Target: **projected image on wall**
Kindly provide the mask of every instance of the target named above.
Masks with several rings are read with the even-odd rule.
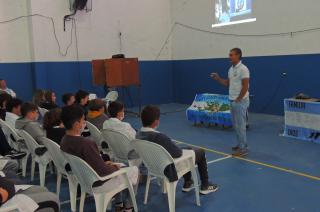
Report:
[[[212,27],[216,27],[235,24],[250,22],[256,21],[256,18],[252,17],[253,12],[252,3],[253,0],[215,0],[215,22],[212,26]]]

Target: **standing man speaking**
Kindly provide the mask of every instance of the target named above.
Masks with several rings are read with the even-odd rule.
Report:
[[[246,115],[250,103],[249,100],[249,82],[250,74],[249,70],[241,61],[242,56],[242,52],[240,48],[235,48],[230,50],[229,57],[232,65],[228,72],[228,79],[224,79],[220,77],[217,73],[212,73],[211,77],[218,82],[223,85],[229,87],[229,98],[231,102],[231,112],[232,116],[233,126],[235,130],[238,144],[234,147],[232,147],[233,152],[233,156],[237,156],[239,157],[244,156],[248,154],[248,147],[246,133]]]

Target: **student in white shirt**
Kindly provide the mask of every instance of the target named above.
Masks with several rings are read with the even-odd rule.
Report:
[[[108,107],[108,111],[110,118],[111,119],[106,120],[103,125],[103,129],[110,129],[121,133],[128,137],[131,140],[135,139],[136,133],[135,129],[133,129],[131,125],[128,123],[122,121],[124,118],[124,106],[122,103],[115,101],[117,102],[111,102],[109,106]]]
[[[8,88],[5,80],[4,79],[0,79],[0,92],[4,92],[7,93],[13,97],[16,97],[16,93],[11,89]]]
[[[9,100],[6,106],[7,111],[6,114],[5,120],[9,126],[15,129],[15,125],[16,121],[21,115],[21,106],[23,102],[19,99],[18,98],[14,98],[10,100]]]

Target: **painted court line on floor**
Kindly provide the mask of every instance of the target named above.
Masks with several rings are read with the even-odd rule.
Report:
[[[219,162],[227,159],[232,158],[232,156],[230,155],[225,157],[220,158],[207,162],[207,164],[210,164]]]
[[[299,176],[300,176],[314,180],[320,181],[320,177],[315,176],[304,173],[289,169],[281,167],[274,165],[261,162],[250,159],[239,157],[234,157],[232,158],[244,161],[258,165],[266,167],[284,172],[293,174]],[[176,140],[173,140],[178,144],[183,144],[189,146],[206,150],[206,151],[222,155],[228,157],[228,156],[232,157],[231,155],[223,152],[212,149],[207,148],[196,145],[191,144],[184,142]]]

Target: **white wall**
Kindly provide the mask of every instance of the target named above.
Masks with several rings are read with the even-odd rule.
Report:
[[[174,0],[172,3],[172,23],[177,22],[193,26],[200,29],[226,33],[239,34],[266,34],[301,30],[309,28],[320,27],[320,0],[254,0],[254,10],[257,21],[253,23],[248,23],[212,29],[211,26],[214,21],[214,0]],[[230,48],[235,47],[240,47],[244,50],[245,56],[285,55],[297,54],[320,53],[320,30],[291,36],[257,37],[237,37],[216,35],[195,31],[178,26],[176,26],[173,35],[173,59],[215,58],[226,57]]]
[[[14,22],[15,23],[4,23],[0,24],[0,62],[9,62],[30,61],[30,44],[29,40],[30,40],[28,24],[28,19],[24,18]],[[27,5],[26,1],[22,0],[0,0],[0,22],[14,18],[23,15],[27,15]]]
[[[139,57],[140,60],[154,60],[167,36],[170,30],[171,19],[170,12],[171,0],[93,0],[93,7],[91,12],[87,13],[83,11],[79,12],[76,17],[79,60],[90,60],[96,58],[108,58],[112,55],[120,52],[119,32],[122,31],[122,52],[128,57]],[[37,17],[30,19],[25,19],[18,22],[5,25],[0,24],[0,59],[2,62],[47,61],[73,61],[77,60],[75,40],[75,31],[73,31],[73,42],[66,57],[59,54],[58,47],[53,34],[53,29],[49,19]],[[63,31],[63,17],[69,13],[69,4],[67,0],[0,0],[0,17],[1,21],[13,17],[29,14],[40,14],[52,17],[55,22],[56,32],[61,48],[64,53],[71,38],[71,22],[67,23],[66,32]],[[169,42],[161,55],[160,59],[171,59],[171,43]],[[31,20],[29,24],[27,20]]]

